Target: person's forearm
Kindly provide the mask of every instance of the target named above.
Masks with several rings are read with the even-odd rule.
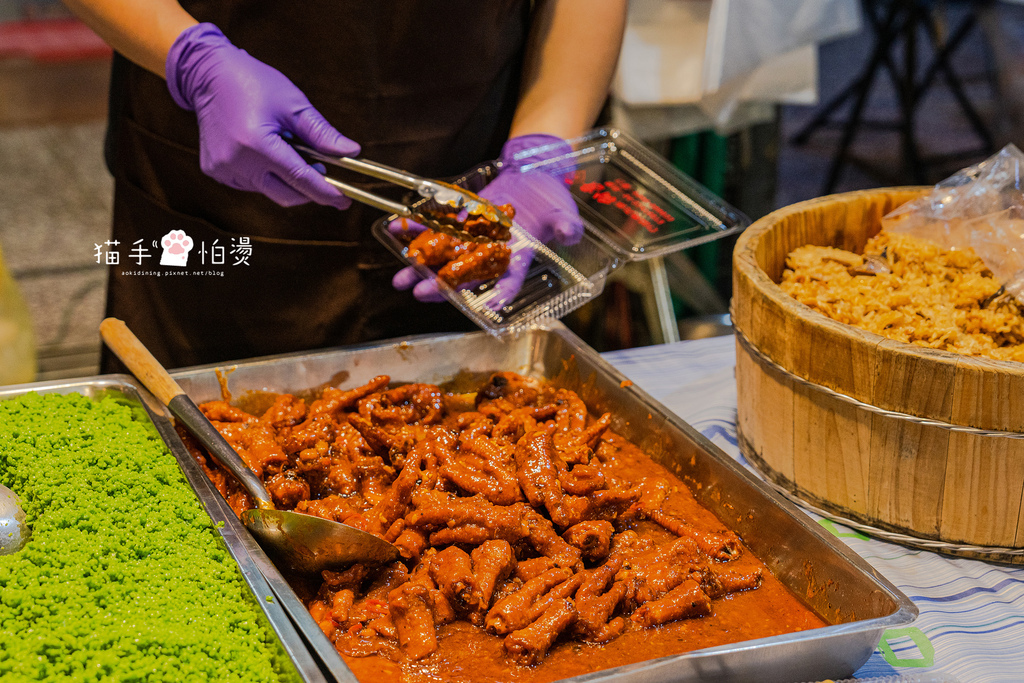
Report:
[[[148,0],[142,3],[135,0],[63,0],[66,6],[116,50],[130,60],[161,77],[165,77],[165,63],[168,52],[174,41],[183,30],[197,23],[175,0]]]
[[[525,59],[521,97],[513,120],[510,137],[536,133],[545,133],[565,138],[577,136],[592,126],[606,98],[619,53],[626,19],[627,0],[543,0],[538,3]]]

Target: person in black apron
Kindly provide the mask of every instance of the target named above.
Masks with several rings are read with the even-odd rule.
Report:
[[[239,125],[237,120],[206,120],[181,105],[188,89],[216,88],[221,84],[167,83],[158,74],[171,73],[170,59],[188,60],[188,37],[218,34],[299,91],[331,127],[337,154],[353,153],[428,177],[450,177],[497,155],[511,135],[543,132],[569,138],[590,126],[605,95],[624,23],[625,0],[418,0],[268,2],[258,0],[158,0],[139,9],[129,0],[69,0],[68,5],[115,47],[106,154],[115,182],[113,234],[123,257],[110,271],[107,314],[122,319],[167,367],[175,367],[362,342],[410,334],[471,329],[471,323],[452,306],[424,305],[390,285],[399,263],[370,235],[369,226],[381,213],[359,204],[340,212],[347,199],[294,190],[276,183],[237,183],[230,167],[214,173],[238,190],[203,173],[201,157],[212,148],[211,127]],[[189,270],[156,265],[163,237],[175,231],[178,253],[188,246]],[[105,350],[103,371],[119,369],[116,359]],[[383,195],[395,189],[357,179],[361,184]],[[267,92],[288,90],[276,82]]]

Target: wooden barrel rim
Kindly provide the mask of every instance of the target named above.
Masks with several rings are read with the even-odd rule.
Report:
[[[782,380],[802,385],[816,393],[823,394],[830,398],[856,407],[860,410],[876,414],[884,417],[939,429],[981,436],[1024,440],[1024,432],[997,430],[986,430],[913,415],[903,412],[880,408],[872,404],[866,403],[824,386],[802,378],[773,361],[755,347],[742,331],[738,329],[734,332],[738,348],[742,348],[752,360],[760,366],[761,370]]]
[[[841,215],[848,211],[878,214],[877,218],[902,203],[921,195],[925,189],[912,187],[858,191],[814,199],[782,208],[755,222],[739,238],[734,253],[734,324],[760,353],[804,380],[818,384],[879,408],[986,430],[1014,432],[1024,431],[1024,363],[973,357],[892,340],[877,334],[833,320],[787,295],[766,271],[759,253],[775,244],[786,244],[774,231],[797,225],[805,214],[822,213],[830,209]],[[903,403],[908,397],[874,384],[874,376],[906,379],[914,375],[907,367],[916,365],[918,374],[941,373],[962,390],[960,399],[956,397],[939,406],[928,405],[929,397],[921,397],[921,405]],[[815,353],[831,351],[845,359],[869,359],[875,369],[844,368],[842,362],[814,362]],[[995,397],[1005,397],[1008,406],[990,405]],[[801,244],[786,245],[786,253]],[[809,348],[800,350],[800,341]],[[795,331],[791,338],[785,334]]]

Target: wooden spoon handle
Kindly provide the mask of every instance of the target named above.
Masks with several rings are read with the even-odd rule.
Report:
[[[185,393],[150,352],[128,328],[124,322],[115,318],[105,318],[100,325],[100,333],[106,344],[129,369],[164,405],[168,405],[174,397]]]
[[[131,371],[209,451],[215,459],[235,476],[261,509],[274,509],[271,497],[261,481],[215,428],[159,362],[121,320],[114,318],[107,318],[100,323],[101,336],[105,342]]]

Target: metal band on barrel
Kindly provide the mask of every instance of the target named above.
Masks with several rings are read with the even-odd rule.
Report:
[[[982,436],[1015,439],[1024,439],[1024,433],[1019,432],[982,429],[963,425],[959,425],[885,409],[869,404],[808,380],[797,375],[775,362],[754,346],[746,336],[739,329],[735,329],[736,338],[747,353],[763,367],[793,382],[824,394],[832,398],[878,415],[906,421],[920,425]]]
[[[1024,549],[992,546],[965,545],[913,536],[902,533],[890,531],[856,521],[842,515],[820,508],[765,477],[761,479],[775,491],[801,507],[827,519],[882,540],[931,551],[951,553],[969,553],[993,556],[987,559],[1000,560],[1000,556],[1015,557],[1024,556]]]
[[[985,555],[994,560],[1024,556],[1024,549],[1004,547],[959,544],[913,536],[902,533],[890,531],[856,521],[844,516],[819,507],[764,476],[762,480],[778,493],[809,511],[853,529],[883,540],[921,549],[955,554],[966,553]],[[816,384],[794,374],[772,360],[755,347],[740,330],[735,329],[736,338],[747,353],[763,367],[793,382],[825,394],[830,397],[873,413],[918,424],[983,436],[1019,439],[1024,438],[1024,433],[988,430],[953,424],[883,409],[863,402],[826,387]],[[747,458],[753,465],[756,459]]]

